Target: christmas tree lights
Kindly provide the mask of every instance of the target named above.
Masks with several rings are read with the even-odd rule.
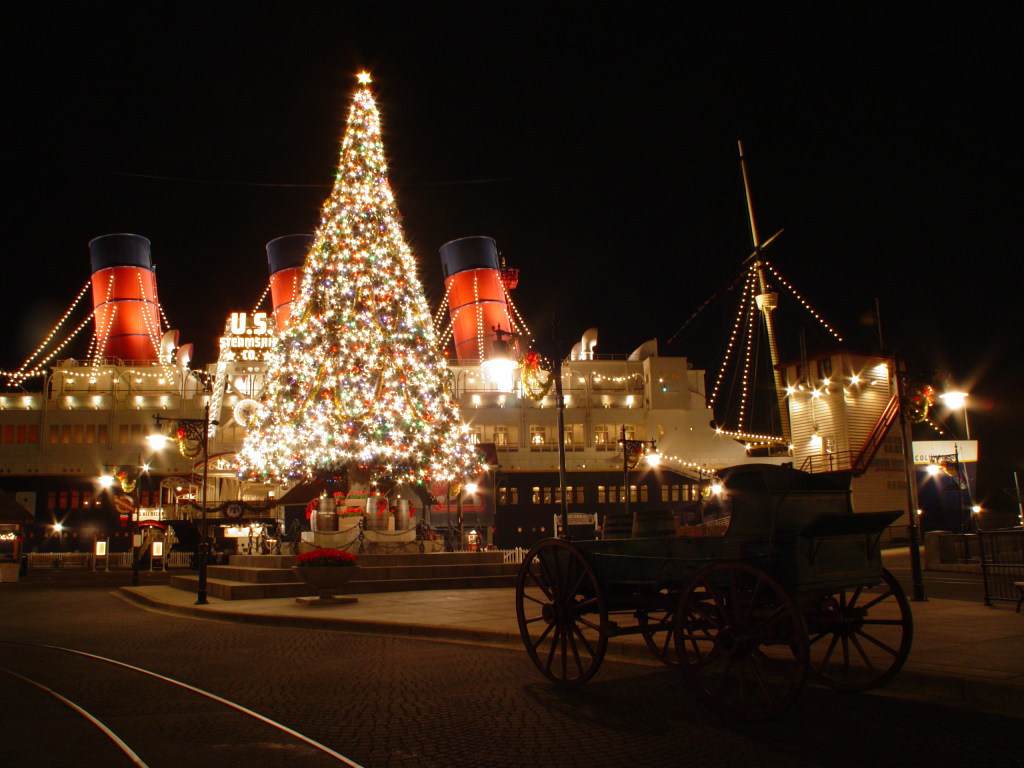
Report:
[[[279,343],[270,360],[266,391],[239,453],[239,476],[274,481],[342,476],[357,468],[368,470],[372,477],[417,483],[458,480],[482,469],[445,384],[449,372],[441,356],[413,254],[406,243],[387,176],[379,115],[366,75],[361,75],[348,118],[335,185],[322,210],[322,218],[303,269],[302,284],[289,327],[279,330]]]

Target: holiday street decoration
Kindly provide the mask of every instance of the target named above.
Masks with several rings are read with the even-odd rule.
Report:
[[[524,391],[530,399],[539,402],[548,394],[554,382],[550,361],[542,359],[536,351],[529,350],[524,356],[520,366],[521,370],[520,380]]]
[[[125,494],[129,494],[133,493],[136,487],[138,479],[138,467],[120,467],[114,476],[118,482],[122,490]]]
[[[908,420],[912,423],[920,423],[926,420],[931,406],[935,403],[935,389],[929,385],[920,384],[911,387],[906,396],[905,411]]]
[[[362,76],[348,118],[335,185],[322,210],[322,218],[303,269],[301,293],[292,310],[292,322],[280,332],[279,343],[271,355],[264,398],[252,420],[238,459],[240,476],[272,481],[358,475],[357,486],[385,478],[398,482],[450,481],[479,471],[481,466],[444,384],[448,371],[439,351],[414,257],[406,243],[388,180],[378,112],[366,77]]]

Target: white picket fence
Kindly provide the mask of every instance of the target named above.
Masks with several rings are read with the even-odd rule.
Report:
[[[132,552],[120,552],[98,557],[90,553],[68,552],[28,554],[28,568],[33,569],[58,568],[83,568],[103,570],[128,569],[132,568]],[[172,568],[188,568],[193,553],[173,551],[164,558],[156,558],[153,564],[153,569]],[[160,563],[165,559],[165,564]],[[150,570],[147,563],[146,569]]]
[[[504,563],[521,564],[527,551],[527,550],[523,548],[516,548],[512,549],[505,549],[499,550],[504,556]]]

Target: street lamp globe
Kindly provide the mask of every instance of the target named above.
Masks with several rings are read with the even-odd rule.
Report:
[[[941,394],[939,397],[949,409],[957,410],[964,407],[968,394],[960,391],[953,391]]]

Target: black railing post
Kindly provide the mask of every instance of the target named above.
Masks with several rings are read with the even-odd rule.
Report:
[[[991,599],[989,579],[989,571],[985,551],[984,533],[979,529],[978,534],[979,554],[983,579],[984,597],[983,599],[984,605],[991,607],[992,604]]]

